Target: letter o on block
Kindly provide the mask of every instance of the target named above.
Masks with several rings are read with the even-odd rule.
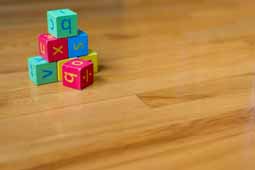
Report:
[[[72,61],[72,65],[77,66],[79,66],[83,64],[83,61],[79,60],[74,60],[76,61]]]

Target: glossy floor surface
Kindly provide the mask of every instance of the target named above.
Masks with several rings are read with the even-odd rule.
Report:
[[[0,0],[0,166],[2,170],[142,170],[255,170],[255,114],[254,110],[255,96],[255,0],[110,0],[70,1]],[[39,86],[33,85],[28,78],[26,62],[27,57],[37,54],[37,34],[47,31],[46,10],[67,7],[77,11],[79,15],[79,26],[89,33],[90,47],[100,53],[100,72],[96,75],[94,85],[82,91],[67,88],[58,83]]]

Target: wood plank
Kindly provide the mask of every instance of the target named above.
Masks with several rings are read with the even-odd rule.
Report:
[[[164,170],[173,169],[187,170],[194,169],[198,170],[211,169],[253,170],[255,166],[255,119],[254,114],[255,92],[254,87],[255,61],[254,54],[255,34],[254,30],[255,4],[254,0],[156,0],[109,0],[105,1],[95,0],[86,1],[82,0],[61,2],[48,0],[40,1],[0,0],[0,29],[1,33],[0,48],[0,170],[60,170],[146,169],[150,170],[160,169]],[[37,54],[36,36],[42,32],[47,32],[45,12],[49,9],[70,7],[79,13],[79,27],[89,33],[90,47],[99,52],[100,71],[96,76],[94,85],[82,91],[78,91],[64,87],[59,83],[36,87],[28,80],[26,58]]]

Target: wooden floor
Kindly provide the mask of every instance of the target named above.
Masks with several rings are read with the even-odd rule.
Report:
[[[40,2],[33,0],[0,0],[0,133],[0,170],[143,170],[255,170],[255,164],[255,36],[255,0],[93,0],[59,1],[45,0]],[[48,9],[65,8],[71,8],[79,13],[79,27],[89,33],[90,47],[100,53],[100,72],[96,75],[94,84],[82,92],[64,87],[60,83],[38,86],[33,85],[28,78],[26,58],[37,54],[37,34],[48,31],[45,16]]]

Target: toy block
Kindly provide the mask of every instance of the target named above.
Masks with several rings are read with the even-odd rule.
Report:
[[[46,61],[51,62],[52,62],[68,58],[68,43],[67,38],[56,38],[52,36],[49,34],[40,34],[38,37],[38,45],[39,55],[41,55]]]
[[[63,64],[62,69],[62,73],[63,85],[69,87],[77,89],[81,89],[80,90],[92,84],[94,80],[93,65],[93,63],[89,61],[83,60],[78,58],[69,61]]]
[[[29,77],[32,81],[34,84],[39,85],[43,84],[52,83],[57,81],[57,69],[56,62],[53,62],[49,63],[40,56],[34,56],[36,57],[32,57],[28,58],[28,65],[29,73]]]
[[[82,59],[83,59],[87,61],[91,61],[93,64],[94,73],[97,73],[98,71],[98,53],[90,49],[89,48],[89,52],[87,56],[83,56],[79,58]]]
[[[69,9],[59,9],[57,10],[51,10],[47,12],[48,31],[50,34],[58,38],[62,38],[67,37],[76,36],[78,32],[78,20],[77,13]]]
[[[69,58],[67,59],[57,61],[57,65],[58,77],[58,81],[62,81],[62,68],[63,64],[70,60],[76,59],[74,58]]]
[[[68,38],[68,56],[69,58],[81,56],[89,54],[88,53],[88,36],[86,32],[79,31],[79,32],[77,36]]]

